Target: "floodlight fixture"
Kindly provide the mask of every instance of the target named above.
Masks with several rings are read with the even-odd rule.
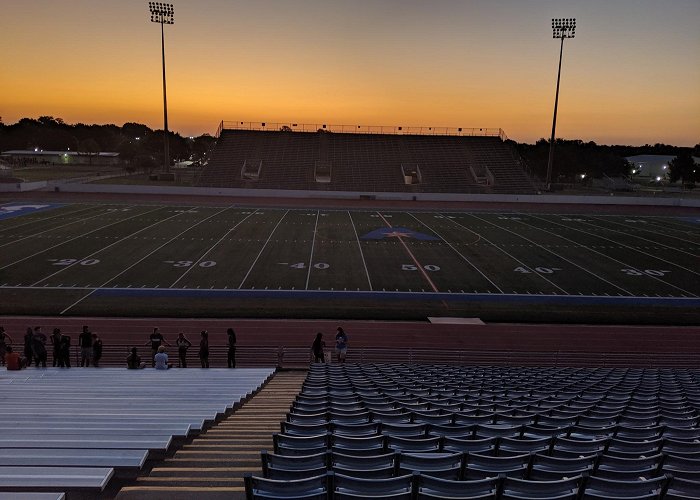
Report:
[[[564,38],[575,38],[576,22],[576,18],[557,18],[552,20],[552,25],[553,39],[561,39],[560,52],[556,89],[552,128],[549,150],[548,162],[546,176],[546,186],[547,190],[551,190],[551,181],[553,165],[553,158],[555,138],[556,125],[558,106],[558,97],[559,93],[563,48]]]
[[[161,25],[162,70],[163,90],[164,126],[164,171],[168,173],[170,168],[169,147],[169,138],[167,110],[166,72],[165,65],[164,34],[163,26],[167,24],[171,25],[174,24],[174,4],[158,2],[149,2],[149,8],[151,16],[151,22],[158,23]]]

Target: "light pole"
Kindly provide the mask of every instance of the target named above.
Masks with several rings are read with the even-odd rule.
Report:
[[[546,187],[548,191],[551,189],[551,181],[553,162],[554,145],[558,103],[561,69],[564,38],[574,38],[576,26],[576,18],[561,18],[559,19],[552,19],[553,38],[561,38],[560,53],[558,71],[555,101],[552,128],[546,177]]]
[[[151,22],[160,23],[161,25],[162,64],[163,94],[164,118],[164,171],[168,174],[170,161],[169,156],[169,138],[167,110],[166,76],[165,63],[164,36],[163,24],[174,24],[174,8],[172,4],[157,2],[149,2],[149,8],[151,15]]]

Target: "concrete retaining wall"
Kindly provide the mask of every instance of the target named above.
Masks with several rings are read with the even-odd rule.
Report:
[[[349,191],[318,191],[253,189],[164,186],[136,185],[84,184],[64,183],[55,187],[62,192],[89,193],[159,194],[164,195],[241,197],[270,198],[331,199],[357,199],[368,197],[379,200],[478,202],[556,204],[623,205],[656,206],[700,207],[700,198],[665,198],[626,196],[622,195],[596,196],[544,195],[471,194],[365,192]],[[46,188],[46,181],[33,183],[11,184],[14,189],[4,190],[0,183],[0,191],[26,191]]]

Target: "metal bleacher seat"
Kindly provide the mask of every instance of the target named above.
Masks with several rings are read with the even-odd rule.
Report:
[[[0,494],[11,496],[23,492],[67,493],[68,498],[77,497],[93,498],[99,496],[113,477],[134,477],[148,462],[171,453],[174,447],[230,412],[260,387],[273,373],[273,369],[243,369],[236,372],[224,370],[195,370],[158,372],[150,369],[134,371],[116,368],[101,368],[97,370],[62,370],[49,368],[3,373],[3,401],[0,407],[0,417],[4,430],[0,437]],[[177,387],[176,393],[162,390],[164,386]]]

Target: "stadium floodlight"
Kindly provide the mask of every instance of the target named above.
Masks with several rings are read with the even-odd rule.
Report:
[[[555,135],[558,104],[558,97],[559,93],[561,69],[564,38],[575,38],[576,18],[558,18],[552,20],[553,39],[561,38],[560,53],[556,89],[552,128],[546,177],[546,184],[547,190],[551,190],[551,180],[553,164],[553,158]]]
[[[158,2],[149,2],[149,8],[151,15],[151,22],[158,23],[161,25],[162,70],[163,90],[164,122],[164,172],[169,172],[170,163],[169,154],[169,137],[167,111],[166,73],[165,64],[164,35],[164,30],[163,26],[166,24],[174,24],[174,8],[173,4]]]

